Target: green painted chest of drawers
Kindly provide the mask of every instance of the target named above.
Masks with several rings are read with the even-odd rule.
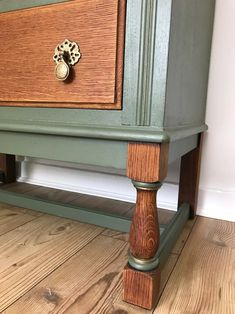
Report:
[[[195,210],[201,133],[206,130],[205,109],[215,0],[120,0],[28,1],[0,0],[0,42],[1,48],[0,71],[0,167],[3,181],[8,182],[15,180],[14,167],[14,155],[20,155],[72,162],[97,167],[103,171],[122,172],[132,179],[137,191],[137,199],[130,232],[130,251],[128,264],[124,271],[124,300],[149,309],[154,305],[159,288],[159,263],[175,237],[180,230],[190,211],[192,215]],[[156,193],[166,176],[168,163],[182,156],[179,201],[179,210],[170,225],[163,229],[159,228],[156,206]],[[129,229],[131,222],[124,219],[82,209],[56,204],[50,204],[53,213],[107,226],[125,231]],[[66,40],[78,43],[82,57],[75,66],[68,66],[70,76],[64,81],[56,80],[54,50]],[[29,207],[48,212],[48,203],[5,192],[3,188],[0,192],[1,201]]]

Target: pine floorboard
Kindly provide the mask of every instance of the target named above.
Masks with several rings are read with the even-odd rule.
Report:
[[[235,314],[235,223],[200,217],[198,218],[191,234],[180,256],[177,264],[164,290],[155,313],[160,314],[170,313],[174,314],[189,313],[218,314]]]
[[[42,215],[33,220],[18,227],[0,236],[0,312],[7,308],[11,304],[22,296],[43,279],[81,249],[94,238],[103,231],[103,228],[88,225],[66,219],[62,219],[54,216],[46,215]]]
[[[0,313],[5,314],[42,314],[53,313],[84,314],[89,313],[126,314],[177,313],[230,314],[234,313],[235,288],[234,269],[235,224],[201,217],[187,223],[162,270],[160,299],[156,310],[150,311],[138,308],[122,301],[122,277],[121,272],[127,260],[128,244],[128,235],[123,233],[58,217],[48,215],[0,203]],[[22,188],[26,189],[28,194],[28,188],[25,184]],[[163,220],[169,218],[168,214]]]
[[[37,216],[33,215],[26,211],[25,213],[16,209],[14,210],[12,210],[8,208],[1,208],[1,205],[0,207],[0,236],[20,226],[37,218]]]

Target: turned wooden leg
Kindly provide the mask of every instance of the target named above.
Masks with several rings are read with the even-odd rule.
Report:
[[[156,194],[161,185],[160,181],[166,177],[168,160],[168,144],[152,144],[130,143],[128,151],[128,164],[127,175],[131,178],[133,183],[137,190],[137,195],[136,206],[130,231],[130,236],[129,240],[130,244],[129,257],[128,263],[123,272],[124,300],[130,303],[149,309],[153,308],[156,302],[158,296],[160,285],[160,271],[156,254],[159,246],[160,238],[160,234],[156,202]]]
[[[133,304],[149,309],[153,307],[158,297],[160,286],[160,272],[157,258],[155,257],[159,246],[160,236],[157,210],[156,205],[156,191],[160,188],[161,184],[157,182],[153,184],[149,183],[133,182],[137,190],[137,198],[135,211],[130,232],[130,238],[129,263],[124,270],[124,300]]]
[[[190,204],[190,218],[194,218],[196,211],[197,207],[198,191],[200,171],[201,154],[202,148],[202,144],[203,134],[199,134],[198,145],[194,150],[189,152],[181,158],[180,178],[179,187],[179,191],[178,208],[182,203],[186,203]]]
[[[15,161],[15,157],[14,155],[4,154],[0,154],[0,170],[1,178],[0,180],[4,182],[4,183],[8,183],[15,182],[16,180],[16,170]]]
[[[153,184],[153,186],[147,183],[141,185],[141,182],[132,181],[137,190],[137,198],[135,210],[130,231],[129,244],[130,242],[130,253],[135,257],[139,259],[150,259],[154,257],[159,246],[159,237],[160,239],[159,228],[158,217],[156,205],[156,190],[162,185],[159,183]]]

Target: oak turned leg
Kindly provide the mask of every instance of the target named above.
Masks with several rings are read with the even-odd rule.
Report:
[[[4,154],[0,154],[0,181],[4,181],[2,182],[7,183],[15,182],[16,180],[16,170],[15,161],[15,157],[14,155]]]
[[[200,171],[201,156],[202,146],[203,134],[201,133],[198,140],[198,146],[193,150],[184,155],[181,159],[180,176],[179,188],[178,209],[182,203],[188,203],[190,206],[190,218],[194,218],[195,214],[196,214],[198,194],[199,181]]]
[[[137,196],[136,205],[131,227],[129,240],[130,246],[128,263],[123,272],[123,283],[124,291],[123,300],[144,308],[152,309],[156,302],[159,293],[160,283],[160,272],[158,262],[156,255],[159,246],[160,238],[160,233],[156,203],[157,190],[161,187],[161,181],[166,177],[168,160],[168,144],[152,144],[130,143],[128,149],[128,160],[127,175],[131,178],[134,185],[137,190]]]

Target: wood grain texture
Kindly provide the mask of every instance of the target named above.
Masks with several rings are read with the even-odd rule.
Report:
[[[156,253],[159,246],[160,240],[160,234],[159,227],[157,210],[156,205],[156,191],[137,190],[137,197],[136,206],[134,214],[132,221],[129,240],[130,244],[130,250],[131,254],[137,258],[144,259],[149,259],[154,257]]]
[[[156,203],[156,190],[152,191],[137,189],[137,199],[134,214],[131,225],[129,238],[130,250],[131,255],[137,258],[147,260],[152,258],[156,255],[160,242],[160,233]],[[123,300],[132,304],[148,309],[152,309],[156,302],[160,289],[160,268],[158,267],[152,271],[146,272],[139,271],[127,265],[123,271],[123,287],[124,291],[123,296]]]
[[[130,245],[130,252],[134,257],[147,260],[154,257],[159,246],[160,240],[160,234],[157,209],[156,206],[156,190],[142,190],[137,187],[137,196],[136,205],[130,231],[129,241]],[[133,180],[144,182],[153,182],[162,181],[165,177],[167,173],[168,159],[168,143],[158,144],[129,143],[128,150],[127,175]],[[135,270],[127,265],[124,269],[123,274],[123,283],[124,291],[123,300],[130,303],[151,310],[157,300],[160,288],[160,269],[158,268],[150,272],[143,272]]]
[[[20,207],[7,204],[3,203],[0,203],[0,210],[11,210],[11,212],[15,212],[29,215],[36,217],[39,217],[43,215],[44,214],[33,210]]]
[[[0,237],[0,311],[2,311],[32,288],[34,286],[82,248],[101,232],[104,229],[97,227],[93,227],[83,224],[60,218],[44,215]]]
[[[50,188],[46,187],[36,186],[36,188],[25,192],[24,194],[41,199],[57,202],[62,202],[65,204],[69,203],[80,197],[81,197],[82,194],[73,192],[70,192],[62,190]]]
[[[4,206],[1,206],[0,209],[0,236],[12,230],[13,230],[19,226],[24,225],[24,224],[37,218],[37,217],[34,216],[26,213],[25,214],[19,211],[12,210],[8,208],[4,208]]]
[[[159,208],[157,210],[158,214],[158,218],[159,224],[167,224],[171,221],[175,214],[176,213],[172,211]],[[129,237],[129,233],[125,233],[109,229],[105,229],[103,233],[102,234],[106,236],[112,237],[116,239],[119,239],[124,241],[128,241]],[[188,234],[190,230],[189,227],[188,227],[181,239],[182,243],[184,243],[184,235],[186,235]],[[131,205],[133,205],[130,211],[128,214],[129,217],[132,217],[134,212],[134,204]]]
[[[37,285],[27,294],[2,313],[9,314],[18,312],[27,313],[68,313],[80,314],[87,313],[118,313],[119,308],[115,304],[115,300],[119,294],[121,286],[121,270],[125,264],[127,256],[127,243],[102,236],[99,236],[91,242],[81,251],[74,256]]]
[[[120,215],[128,218],[130,215],[130,211],[134,212],[133,211],[134,204],[128,202],[110,199],[107,198],[83,194],[82,196],[78,198],[71,202],[70,203],[70,204],[80,206],[78,207],[92,209],[103,212],[115,214],[120,216]]]
[[[120,274],[121,270],[125,264],[128,247],[126,242],[123,237],[121,241],[106,236],[108,231],[113,232],[106,229],[101,236],[97,237],[62,265],[56,269],[47,277],[27,292],[14,303],[14,294],[12,304],[2,313],[17,313],[22,312],[26,314],[38,313],[68,313],[69,309],[71,313],[81,314],[89,312],[94,313],[108,313],[149,314],[153,312],[151,311],[139,308],[123,301],[122,282]],[[165,265],[162,269],[160,291],[164,288],[167,281],[178,259],[179,254],[171,254]],[[0,203],[0,210],[6,208],[10,211],[14,212],[22,209]],[[178,253],[182,251],[178,249],[186,239],[180,238],[176,245]],[[191,220],[186,230],[190,230],[193,226]],[[11,216],[7,224],[11,224],[11,218],[13,221],[15,216]],[[51,250],[51,258],[57,258]],[[25,250],[24,246],[20,246],[18,250]],[[89,226],[92,233],[95,226]],[[34,264],[34,258],[28,262]],[[182,237],[189,235],[183,232]],[[29,271],[33,271],[33,267],[29,267]],[[61,217],[60,222],[65,221]],[[13,249],[10,253],[10,255],[14,253]],[[32,214],[37,212],[28,211]],[[16,273],[12,273],[14,278]],[[176,252],[174,248],[172,252]],[[16,275],[15,280],[18,279]],[[74,304],[70,307],[73,302]]]
[[[104,1],[100,0],[81,0],[35,8],[0,14],[1,31],[0,36],[0,43],[2,47],[0,65],[0,87],[1,91],[0,100],[0,105],[15,106],[62,107],[68,107],[114,109],[121,109],[124,41],[125,9],[126,1],[120,0]],[[79,63],[72,69],[70,78],[65,82],[60,82],[55,79],[54,71],[55,65],[52,59],[55,47],[67,38],[77,42],[81,48],[82,57]]]
[[[38,189],[40,186],[35,185],[21,182],[15,182],[13,183],[1,185],[1,189],[13,192],[25,194],[26,193],[33,193],[33,190]]]
[[[179,187],[178,206],[185,202],[190,204],[190,215],[193,219],[196,213],[198,194],[199,182],[200,172],[201,156],[202,148],[203,136],[202,132],[199,136],[198,144],[197,148],[196,148],[185,155],[181,158],[180,177]]]
[[[124,269],[123,274],[123,280],[124,292],[123,297],[124,301],[128,302],[135,305],[151,310],[157,302],[157,298],[160,290],[160,269],[158,268],[150,272],[144,272],[138,271],[132,268],[127,265]]]
[[[153,312],[153,311],[138,307],[130,303],[123,301],[123,297],[122,284],[121,282],[116,288],[110,297],[109,305],[108,309],[109,308],[113,310],[109,312],[108,311],[105,313],[111,313],[130,314],[149,314]],[[164,288],[166,283],[177,261],[177,255],[173,254],[171,254],[168,259],[162,270],[162,273],[160,286],[160,290],[161,292]]]
[[[7,183],[14,182],[16,179],[16,172],[15,157],[14,155],[4,154],[0,154],[0,171],[3,171],[4,175],[4,182]]]
[[[143,143],[129,143],[128,148],[127,176],[133,180],[144,182],[155,182],[164,180],[167,174],[168,162],[168,151],[169,147],[168,143],[157,144]]]
[[[190,313],[221,314],[234,313],[235,301],[234,303],[235,289],[234,264],[235,262],[235,223],[199,217],[197,220],[192,233],[186,244],[175,268],[169,280],[160,300],[155,313],[160,314],[170,313],[174,314],[181,313]]]
[[[115,289],[115,298],[111,297],[113,301],[113,307],[117,312],[118,313],[123,314],[149,314],[153,312],[153,310],[149,310],[142,308],[136,306],[130,303],[123,301],[123,296],[122,285],[118,287],[118,291],[117,295]],[[160,290],[161,292],[164,288],[166,283],[177,261],[178,256],[172,253],[169,257],[162,270],[160,286]],[[109,312],[112,313],[116,313],[114,310],[114,312]]]

